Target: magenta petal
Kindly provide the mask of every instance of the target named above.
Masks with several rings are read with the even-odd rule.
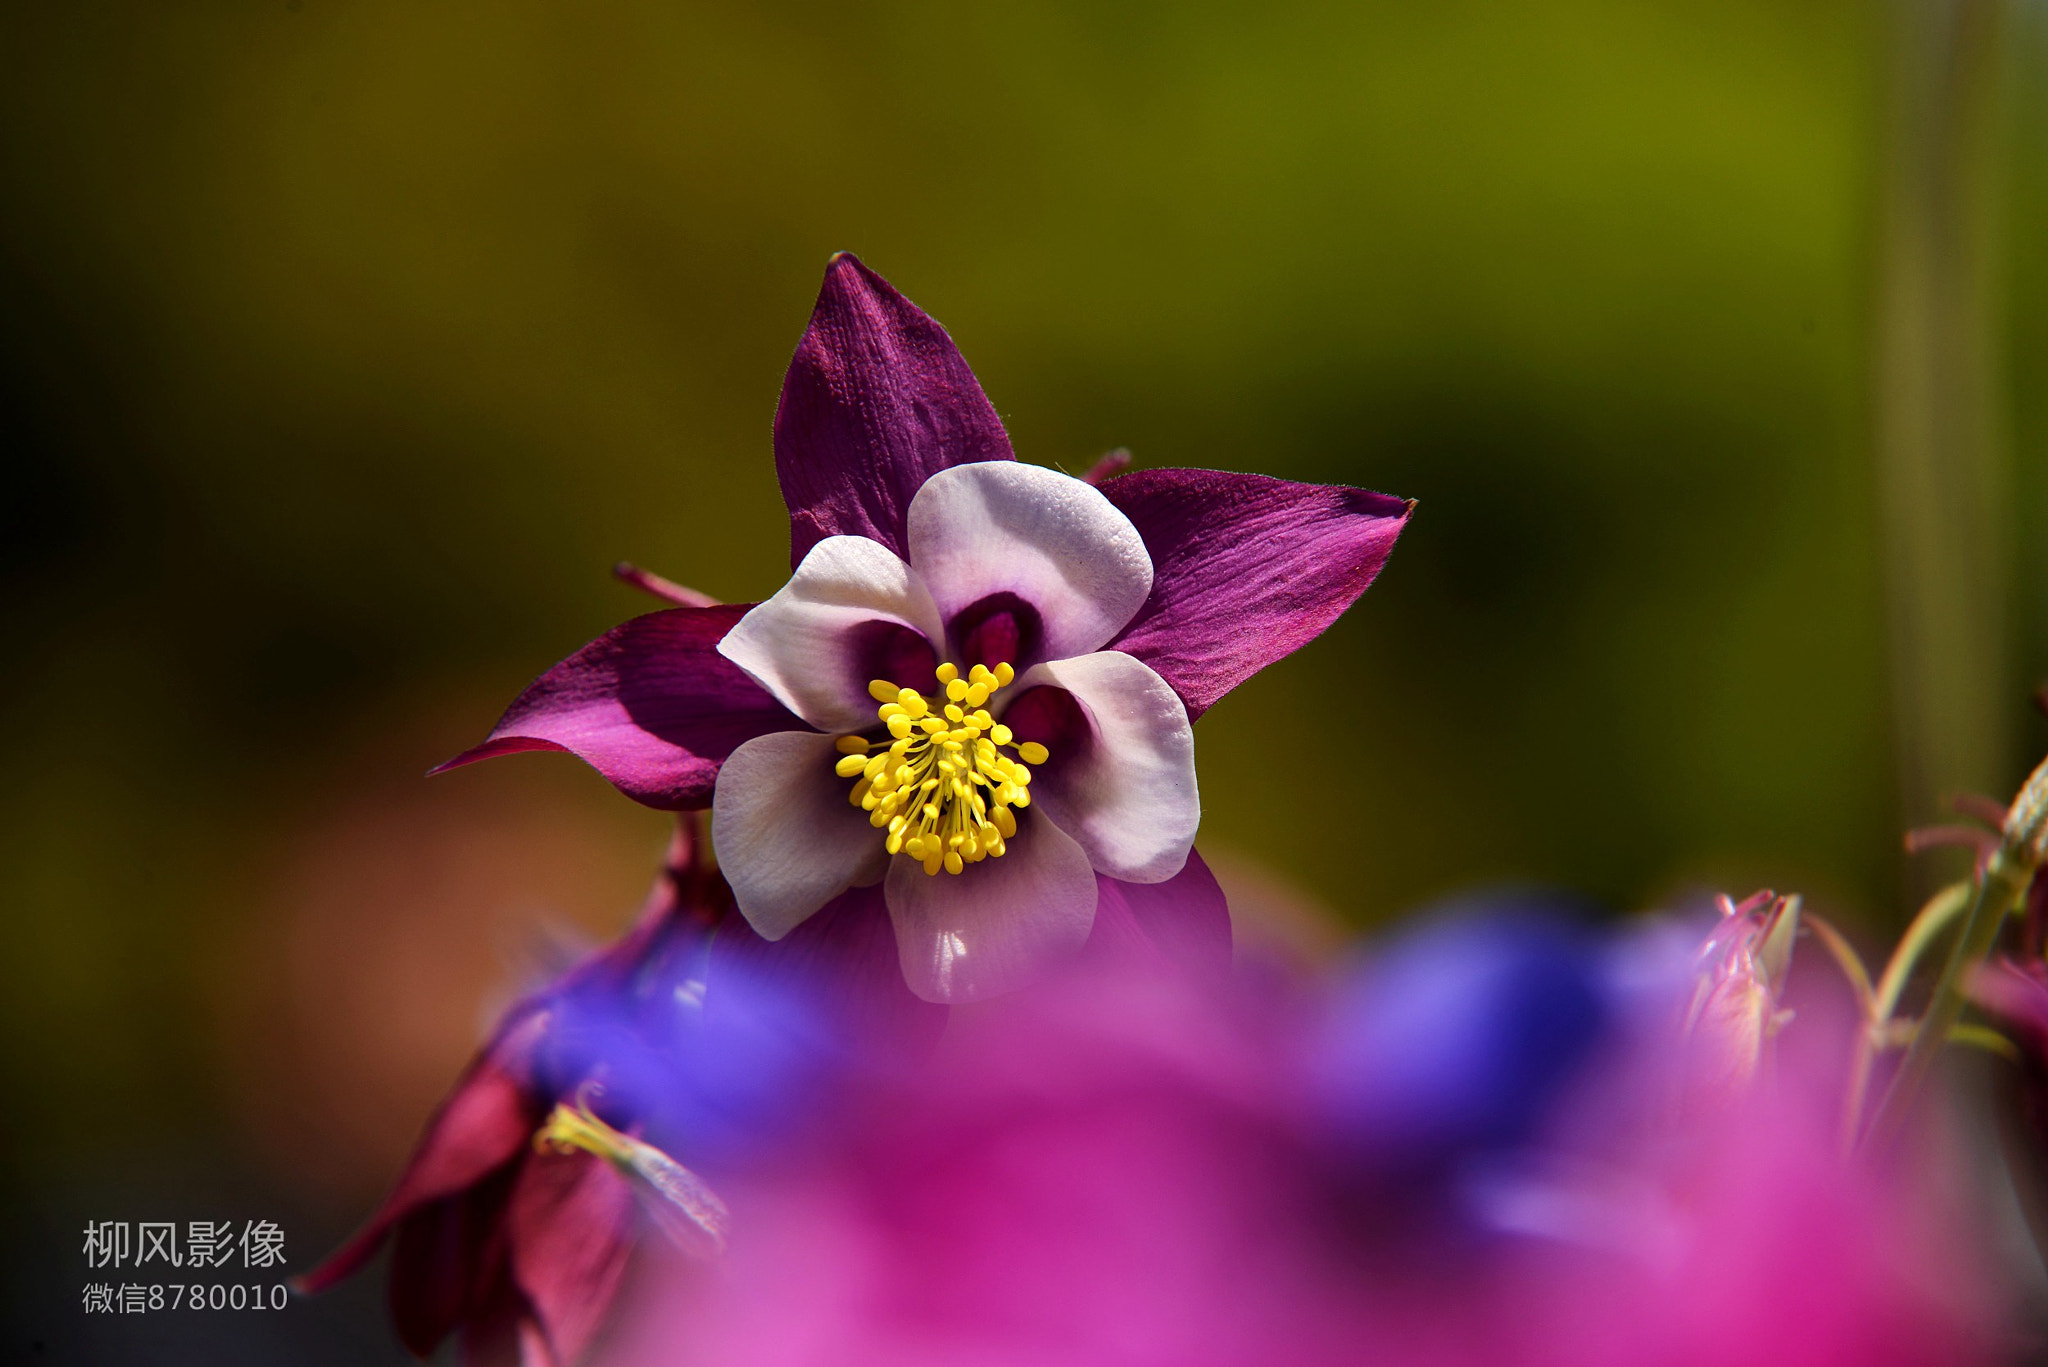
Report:
[[[614,1166],[590,1153],[536,1154],[523,1165],[513,1188],[506,1218],[512,1278],[530,1303],[559,1363],[573,1363],[593,1338],[621,1283],[631,1247],[636,1204],[627,1179]]]
[[[1259,475],[1201,470],[1148,470],[1109,479],[1100,489],[1138,527],[1153,561],[1154,581],[1147,603],[1109,647],[1134,655],[1162,675],[1185,700],[1191,721],[1242,681],[1315,638],[1354,602],[1379,572],[1413,506],[1396,498],[1347,487],[1296,483]]]
[[[697,809],[709,805],[720,764],[740,743],[769,732],[807,728],[736,665],[716,652],[717,643],[755,605],[736,604],[699,608],[681,607],[634,618],[610,631],[547,672],[521,694],[483,743],[438,767],[437,773],[485,758],[533,750],[567,751],[588,762],[630,798],[660,809]]]
[[[912,497],[932,473],[963,463],[1013,460],[1009,438],[971,371],[944,329],[848,253],[832,258],[809,324],[787,372],[775,420],[774,443],[778,476],[791,515],[793,568],[824,537],[843,534],[870,537],[906,559],[905,518]]]
[[[1183,870],[1165,882],[1137,885],[1098,874],[1098,904],[1087,953],[1091,959],[1103,956],[1130,957],[1145,963],[1163,961],[1179,970],[1210,978],[1226,974],[1231,963],[1232,931],[1227,902],[1219,885],[1197,851],[1190,850]]]
[[[706,1011],[716,1013],[722,1005],[719,983],[730,975],[743,975],[759,987],[790,991],[818,1005],[856,1048],[919,1051],[935,1042],[949,1015],[949,1008],[917,997],[905,982],[883,889],[879,884],[842,893],[778,941],[766,941],[741,916],[727,916],[713,939],[707,980]]]

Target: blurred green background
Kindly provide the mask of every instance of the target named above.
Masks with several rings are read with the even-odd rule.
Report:
[[[198,1192],[252,1216],[294,1211],[295,1268],[366,1208],[496,1002],[543,959],[534,935],[607,934],[628,916],[664,842],[664,818],[633,807],[566,758],[518,758],[424,783],[426,767],[479,737],[528,677],[647,602],[607,578],[621,556],[733,601],[771,593],[787,569],[768,435],[779,381],[830,252],[853,249],[950,328],[1028,459],[1079,470],[1116,445],[1145,465],[1210,466],[1364,485],[1421,501],[1380,583],[1326,638],[1221,704],[1199,727],[1207,848],[1245,877],[1365,926],[1474,882],[1557,883],[1632,909],[1702,886],[1795,888],[1873,931],[1901,921],[1910,885],[1897,828],[1937,813],[1898,783],[1874,411],[1888,32],[1882,8],[1845,3],[883,5],[278,3],[253,6],[12,5],[0,14],[0,422],[5,422],[0,791],[1,1001],[12,1179],[51,1230],[19,1254],[49,1274],[10,1332],[45,1339],[77,1316],[76,1212],[135,1219]],[[2015,27],[1999,162],[1992,389],[2010,476],[1994,539],[2005,596],[1961,600],[2006,651],[1978,686],[1999,741],[1969,782],[2007,791],[2048,739],[2024,700],[2048,659],[2043,317],[2041,125],[2030,18]],[[368,1301],[349,1355],[382,1351]]]

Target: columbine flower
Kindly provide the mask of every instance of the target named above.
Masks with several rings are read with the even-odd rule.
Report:
[[[707,1252],[723,1245],[724,1212],[716,1198],[677,1163],[598,1118],[587,1103],[601,1079],[615,1077],[630,1108],[651,1110],[663,1088],[645,1062],[678,1002],[676,991],[703,960],[706,934],[727,898],[682,828],[642,920],[628,936],[512,1008],[428,1125],[400,1180],[364,1229],[299,1283],[306,1291],[321,1291],[360,1270],[387,1240],[394,1242],[389,1300],[401,1340],[422,1358],[458,1330],[470,1362],[569,1363],[589,1342],[615,1297],[633,1245],[637,1206],[679,1236],[686,1251]]]
[[[1227,953],[1229,921],[1219,891],[1191,847],[1200,816],[1190,723],[1238,683],[1318,635],[1371,583],[1406,518],[1408,504],[1364,491],[1211,471],[1157,470],[1092,483],[1014,461],[1003,426],[944,330],[849,255],[836,256],[786,380],[775,424],[776,465],[792,521],[792,580],[759,606],[682,606],[627,622],[547,673],[515,702],[485,743],[451,763],[535,748],[575,752],[636,800],[671,809],[711,806],[720,859],[743,913],[764,938],[778,939],[840,898],[880,887],[909,986],[929,1001],[966,1001],[1010,989],[1084,945],[1106,912],[1112,929]],[[1170,903],[1180,924],[1162,927],[1153,912]]]

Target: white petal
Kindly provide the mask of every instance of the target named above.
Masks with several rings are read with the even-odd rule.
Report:
[[[723,763],[714,790],[712,833],[718,863],[750,925],[764,938],[776,941],[849,886],[870,884],[880,878],[886,856],[882,832],[869,825],[868,814],[848,801],[853,784],[833,772],[838,753],[831,735],[780,731],[742,743]]]
[[[1093,651],[1105,644],[1137,613],[1151,589],[1152,562],[1137,528],[1100,491],[1085,482],[1046,468],[1015,462],[983,462],[952,467],[932,475],[914,496],[907,514],[907,541],[911,563],[930,587],[944,621],[989,595],[1012,591],[1039,611],[1045,636],[1038,657],[1057,659]]]
[[[717,650],[745,670],[802,719],[820,730],[842,732],[875,726],[875,706],[853,650],[853,629],[866,622],[891,621],[923,633],[937,651],[943,638],[941,619],[921,577],[886,547],[863,537],[834,535],[813,546],[784,588],[746,614],[721,640]]]
[[[1096,877],[1082,848],[1050,820],[1028,811],[1003,856],[968,865],[961,874],[927,875],[919,863],[903,855],[892,860],[885,887],[904,975],[913,992],[927,1000],[948,1004],[978,1000],[1019,987],[1083,948],[1093,925],[1097,893]]]
[[[1063,762],[1058,755],[1034,772],[1030,792],[1036,810],[1041,809],[1083,846],[1098,871],[1126,881],[1155,884],[1180,872],[1199,826],[1200,812],[1191,727],[1181,700],[1157,673],[1130,655],[1109,651],[1039,664],[1020,677],[1011,691],[1020,696],[1030,687],[1047,683],[1070,691],[1094,727],[1093,745]]]

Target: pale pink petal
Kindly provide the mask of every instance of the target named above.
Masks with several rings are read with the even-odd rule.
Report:
[[[875,725],[876,702],[869,696],[864,628],[873,623],[896,624],[937,643],[943,636],[939,616],[923,580],[888,548],[862,537],[835,535],[817,543],[782,590],[747,613],[719,643],[718,652],[744,670],[805,721],[823,731],[854,731]]]
[[[725,761],[713,799],[712,834],[717,858],[742,913],[762,938],[777,940],[848,887],[878,881],[886,856],[881,833],[869,825],[867,814],[847,800],[853,785],[833,772],[838,756],[832,735],[786,731],[760,737],[741,746]]]
[[[1079,952],[1087,942],[1096,907],[1097,883],[1085,850],[1034,809],[1023,814],[1005,855],[969,865],[961,874],[927,875],[919,863],[903,855],[892,860],[885,889],[904,975],[912,990],[930,1002],[959,1003],[983,999],[1019,987]]]
[[[1191,726],[1180,698],[1156,672],[1126,653],[1108,651],[1038,664],[1017,681],[1019,692],[1041,685],[1063,688],[1078,701],[1092,728],[1091,741],[1072,756],[1055,755],[1034,774],[1031,792],[1035,805],[1080,843],[1097,871],[1131,883],[1159,883],[1181,872],[1201,819]]]
[[[1034,658],[1063,658],[1097,650],[1125,626],[1144,603],[1152,585],[1152,565],[1143,540],[1131,521],[1090,484],[1046,468],[1007,461],[957,466],[931,475],[912,501],[908,517],[909,560],[928,585],[948,626],[964,610],[992,596],[1014,595],[1035,610],[1041,634]]]

